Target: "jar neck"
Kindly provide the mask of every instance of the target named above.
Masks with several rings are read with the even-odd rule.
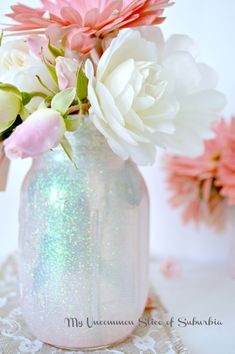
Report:
[[[67,131],[66,136],[73,149],[81,151],[82,150],[97,152],[102,151],[109,151],[111,152],[109,147],[105,138],[95,127],[88,116],[81,118],[81,120],[78,129],[74,132],[68,132]]]
[[[105,138],[96,128],[93,124],[88,116],[82,118],[78,128],[75,132],[67,132],[66,137],[72,149],[73,153],[74,161],[78,161],[82,159],[86,159],[87,161],[97,159],[112,161],[116,165],[122,165],[126,162],[122,160],[115,154],[114,154],[109,146]],[[63,149],[61,145],[38,158],[34,159],[34,164],[37,164],[43,161],[48,160],[56,160],[61,162],[64,161],[68,161],[68,157]]]

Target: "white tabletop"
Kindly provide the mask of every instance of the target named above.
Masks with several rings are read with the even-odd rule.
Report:
[[[216,263],[210,264],[182,264],[181,274],[178,277],[170,279],[166,278],[159,273],[159,263],[153,263],[151,267],[151,275],[152,281],[156,290],[161,297],[162,301],[170,314],[169,317],[173,316],[177,327],[177,332],[181,337],[183,342],[191,354],[235,354],[235,280],[230,278],[225,265]],[[223,325],[201,326],[195,326],[179,327],[178,318],[186,318],[191,321],[195,316],[197,320],[207,320],[210,316],[214,320],[221,321]]]

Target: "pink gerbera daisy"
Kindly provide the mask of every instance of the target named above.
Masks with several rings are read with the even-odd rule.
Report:
[[[235,205],[235,116],[231,121],[229,126],[229,130],[228,128],[224,137],[224,148],[219,170],[219,184],[222,188],[221,191],[221,195],[227,199],[230,206]]]
[[[227,143],[226,138],[230,128],[223,119],[214,129],[216,135],[214,139],[209,140],[205,142],[205,151],[203,155],[197,158],[176,157],[167,155],[165,167],[167,174],[167,185],[172,194],[170,202],[173,207],[184,206],[183,221],[186,223],[193,219],[197,223],[203,222],[208,225],[219,229],[223,229],[225,220],[225,207],[226,199],[222,192],[223,188],[220,178],[220,172],[225,146]],[[225,173],[224,177],[229,175]]]
[[[109,34],[126,27],[133,27],[160,24],[165,19],[162,16],[164,8],[170,5],[169,0],[68,0],[57,0],[53,2],[49,0],[41,0],[43,7],[35,9],[21,4],[12,6],[13,12],[7,15],[18,23],[7,27],[7,31],[19,31],[23,33],[29,33],[33,31],[37,33],[45,33],[61,39],[66,36],[68,48],[75,49],[85,54],[97,45],[97,40],[102,39]]]

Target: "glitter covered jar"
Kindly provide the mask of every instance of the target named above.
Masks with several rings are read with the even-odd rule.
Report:
[[[25,179],[22,190],[20,212],[19,264],[20,298],[23,315],[33,334],[43,342],[62,348],[73,349],[92,349],[105,347],[124,340],[136,327],[144,309],[148,293],[149,198],[144,181],[135,164],[129,161],[122,161],[111,151],[103,137],[85,119],[76,132],[67,135],[72,147],[77,168],[71,163],[60,147],[34,160],[31,168]]]

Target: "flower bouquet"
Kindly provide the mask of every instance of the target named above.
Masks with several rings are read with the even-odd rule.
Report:
[[[22,190],[20,216],[19,268],[21,305],[26,320],[34,334],[44,342],[64,348],[92,348],[103,347],[122,340],[132,332],[145,306],[148,294],[148,252],[149,202],[146,186],[136,166],[154,164],[157,147],[163,147],[174,153],[193,156],[200,155],[204,150],[203,140],[212,136],[211,124],[217,120],[225,103],[224,96],[216,90],[217,76],[213,69],[196,60],[193,41],[185,35],[174,35],[166,40],[158,26],[164,20],[162,16],[165,8],[171,5],[169,0],[101,0],[60,0],[54,1],[42,0],[42,6],[36,9],[21,4],[12,6],[12,12],[8,16],[16,22],[6,27],[1,38],[0,59],[0,137],[6,157],[10,159],[33,157],[32,167],[25,179]],[[91,318],[101,324],[88,329]],[[19,35],[19,40],[7,40],[9,35]],[[116,323],[123,324],[114,329]]]

